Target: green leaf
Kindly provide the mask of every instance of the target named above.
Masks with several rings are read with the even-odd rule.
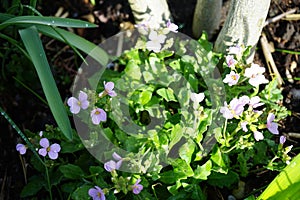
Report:
[[[25,185],[25,186],[21,192],[20,197],[23,198],[35,195],[42,189],[45,184],[45,180],[42,178],[38,176],[35,176],[31,177],[27,185]]]
[[[81,168],[76,165],[70,164],[66,164],[68,165],[63,165],[59,167],[59,170],[63,173],[64,177],[71,179],[76,179],[83,178],[81,177],[85,174],[84,173]]]
[[[218,146],[215,146],[212,152],[211,159],[213,162],[215,164],[213,168],[215,172],[216,171],[222,173],[227,173],[228,169],[228,168],[225,162],[223,157],[225,157],[228,155],[223,154]],[[225,160],[227,160],[226,158]]]
[[[140,67],[136,64],[134,60],[130,60],[126,66],[125,71],[126,73],[131,79],[136,80],[140,80],[142,75],[140,69]]]
[[[212,168],[212,164],[211,160],[208,160],[206,163],[201,166],[198,166],[196,170],[194,172],[194,178],[196,179],[207,180],[207,178],[211,173]]]
[[[88,194],[89,189],[93,188],[92,187],[87,185],[84,185],[78,188],[73,192],[71,196],[73,198],[71,199],[77,200],[90,199],[90,196]]]
[[[151,99],[152,96],[152,92],[147,90],[145,90],[140,93],[139,103],[143,105],[147,104]]]
[[[38,31],[48,36],[63,42],[66,40],[72,45],[77,48],[84,52],[90,56],[103,66],[106,66],[108,62],[108,56],[106,52],[102,49],[96,45],[81,37],[75,34],[65,30],[59,28],[46,26],[42,25],[36,25]],[[98,81],[95,83],[98,83],[99,79],[95,80]],[[104,67],[103,70],[105,69]]]
[[[194,142],[192,141],[194,140],[189,139],[186,143],[181,146],[179,150],[179,156],[189,164],[191,162],[193,153],[194,153],[196,146]]]
[[[209,177],[208,176],[208,181],[207,181],[210,185],[215,186],[222,188],[225,187],[229,188],[234,184],[238,183],[239,179],[239,175],[236,173],[232,171],[230,171],[226,174],[214,172],[213,171]]]
[[[30,55],[40,80],[40,81],[51,111],[59,127],[65,136],[70,140],[72,139],[72,131],[70,122],[64,105],[62,101],[53,77],[40,39],[37,31],[35,27],[24,29],[19,31],[20,35],[28,53]]]
[[[34,16],[18,16],[9,19],[0,24],[0,30],[10,25],[24,24],[28,24],[32,25],[33,24],[38,24],[42,25],[67,27],[82,28],[93,28],[97,27],[97,25],[84,21],[73,19],[64,18],[54,17]]]
[[[298,196],[300,189],[300,175],[299,171],[300,165],[300,154],[298,154],[282,172],[274,179],[260,196],[259,196],[257,200],[278,199],[292,199],[296,200],[299,195]],[[288,196],[283,196],[286,195]],[[282,197],[284,198],[279,198]]]
[[[165,99],[167,101],[177,101],[175,97],[172,89],[170,88],[165,89],[167,88],[161,88],[156,91],[158,95],[159,95]]]

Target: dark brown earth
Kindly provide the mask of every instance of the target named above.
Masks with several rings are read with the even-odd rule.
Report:
[[[282,19],[265,27],[263,31],[267,36],[268,41],[273,44],[276,50],[273,55],[276,65],[284,81],[282,88],[284,99],[283,104],[292,111],[292,115],[281,123],[280,131],[285,134],[293,133],[300,134],[300,61],[299,57],[300,47],[300,20],[294,21]],[[63,0],[61,1],[44,1],[38,6],[38,10],[44,15],[55,15],[59,7],[64,7],[63,13],[68,12],[68,17],[85,20],[89,16],[95,16],[96,20],[95,23],[99,24],[99,28],[91,30],[78,29],[73,31],[93,42],[98,43],[104,39],[115,34],[120,31],[120,27],[127,27],[134,22],[129,6],[126,0],[100,0],[94,8],[87,0]],[[8,71],[5,77],[1,73],[0,104],[16,123],[23,131],[27,129],[33,132],[37,132],[44,129],[44,124],[55,124],[48,107],[44,105],[35,97],[21,86],[17,84]],[[19,199],[20,192],[25,183],[21,165],[21,159],[15,149],[15,145],[21,140],[5,119],[0,115],[0,200],[13,199]],[[65,98],[70,95],[69,89],[78,68],[77,61],[81,62],[66,45],[43,36],[43,40],[47,54],[53,68],[53,72],[57,82],[62,97]],[[168,4],[175,22],[181,27],[180,31],[191,36],[191,29],[194,6],[197,0],[188,0],[183,2],[182,0],[171,0]],[[274,17],[291,9],[300,7],[300,0],[272,0],[271,6],[269,11],[268,18]],[[247,186],[246,190],[247,193],[266,185],[273,179],[276,173],[268,172],[257,174],[245,181]],[[261,48],[260,43],[258,45],[255,57],[255,62],[267,67]],[[37,79],[34,75],[27,83],[39,94],[44,95]],[[220,190],[212,187],[210,193],[214,194],[215,199],[227,199],[228,192]],[[289,137],[287,142],[299,148],[299,138]],[[279,50],[290,50],[299,53],[284,53]],[[288,80],[287,73],[288,70],[292,78],[297,79],[293,81]],[[224,1],[224,5],[228,5],[228,1]],[[300,151],[295,150],[294,155]],[[300,13],[299,8],[295,13]],[[224,13],[226,13],[226,7],[224,7]],[[30,167],[27,172],[30,173]]]

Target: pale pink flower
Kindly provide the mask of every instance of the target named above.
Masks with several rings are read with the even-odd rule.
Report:
[[[50,144],[48,139],[46,138],[42,138],[39,143],[43,148],[39,149],[38,153],[42,156],[45,157],[48,153],[49,158],[54,160],[58,158],[58,152],[60,152],[61,148],[59,144],[55,143],[51,145]]]
[[[20,154],[23,155],[26,153],[27,149],[27,147],[23,144],[18,143],[16,146],[16,150],[19,151]]]
[[[67,104],[68,104],[70,108],[70,112],[74,114],[78,114],[81,108],[82,109],[87,109],[89,105],[88,96],[85,92],[81,91],[80,91],[78,99],[74,97],[70,97],[67,102]]]
[[[235,65],[236,63],[237,65],[237,61],[233,58],[235,57],[231,55],[227,55],[225,59],[226,59],[226,63],[228,66],[229,67],[234,67]]]
[[[97,125],[100,124],[101,121],[106,121],[107,119],[107,115],[105,111],[104,110],[99,108],[96,108],[91,111],[91,116],[93,124]]]
[[[249,78],[249,82],[252,86],[256,87],[262,84],[268,83],[268,81],[263,74],[265,72],[265,68],[260,66],[256,64],[252,64],[250,68],[247,68],[246,67],[244,76]]]
[[[263,140],[264,138],[263,134],[262,133],[258,131],[254,131],[254,137],[256,141]]]
[[[241,126],[243,131],[246,132],[248,131],[247,124],[248,126],[248,122],[247,121],[243,121],[242,123],[241,121]]]
[[[170,19],[169,19],[166,24],[167,28],[171,31],[177,33],[178,31],[178,26],[170,21]]]
[[[275,135],[279,134],[278,128],[278,124],[272,121],[275,119],[275,115],[273,113],[269,113],[267,119],[267,127],[269,131],[273,134],[277,134]]]
[[[132,185],[133,193],[135,194],[139,194],[143,189],[143,185],[139,184],[141,181],[141,179],[138,179],[134,185]]]
[[[232,54],[236,55],[237,58],[241,58],[242,57],[243,49],[241,46],[237,45],[235,46],[229,47],[228,52],[229,50],[228,54]]]
[[[239,101],[239,99],[235,98],[234,99],[233,98],[228,106],[226,102],[224,102],[224,106],[220,108],[220,112],[222,113],[224,118],[228,119],[232,119],[234,117],[238,117],[243,113],[244,109],[244,104]]]
[[[104,81],[104,91],[99,94],[99,97],[104,97],[102,96],[108,95],[112,97],[113,97],[117,96],[116,92],[112,89],[114,89],[114,84],[113,82],[109,82],[105,83]]]
[[[155,52],[159,52],[161,49],[161,44],[165,42],[166,37],[165,35],[159,34],[155,31],[153,30],[152,29],[149,35],[149,39],[151,40],[146,43],[146,47],[149,51],[153,50]]]
[[[92,197],[93,200],[105,200],[106,198],[104,194],[104,193],[100,187],[96,186],[93,188],[89,189],[88,193],[90,197]]]
[[[240,77],[241,76],[233,71],[231,71],[229,75],[228,73],[223,81],[224,83],[228,83],[229,86],[236,85]]]
[[[251,108],[256,108],[261,106],[265,104],[261,102],[260,101],[260,97],[258,96],[253,96],[255,97],[251,97],[249,104],[249,106],[253,107]]]
[[[280,141],[279,139],[280,143],[280,144],[284,144],[286,141],[286,136],[282,136],[284,135],[280,136]]]

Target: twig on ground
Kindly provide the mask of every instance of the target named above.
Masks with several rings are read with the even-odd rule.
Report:
[[[300,138],[300,133],[289,132],[288,135],[290,137],[296,138]]]
[[[292,9],[288,11],[274,17],[266,20],[265,24],[263,25],[265,26],[269,24],[277,21],[283,18],[288,15],[293,13],[297,11],[297,8],[293,8],[295,9]]]
[[[278,83],[279,88],[284,83],[282,78],[276,66],[270,50],[269,47],[268,41],[264,33],[262,33],[260,40],[260,42],[262,47],[263,53],[265,57],[267,65],[268,65],[269,69],[271,68],[273,72],[273,74],[276,76]],[[272,74],[271,72],[270,70],[270,74]]]

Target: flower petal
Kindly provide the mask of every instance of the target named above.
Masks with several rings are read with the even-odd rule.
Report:
[[[44,157],[47,155],[47,151],[46,148],[41,148],[41,150],[40,148],[38,152],[39,154],[40,155]]]
[[[279,133],[278,128],[278,124],[274,122],[270,122],[272,123],[267,124],[267,127],[269,131],[273,134],[278,135]]]
[[[82,102],[87,100],[88,98],[88,96],[85,92],[81,91],[80,90],[79,97],[79,101]]]
[[[112,156],[113,158],[118,161],[122,159],[122,157],[115,152],[112,154]]]
[[[47,148],[49,147],[49,140],[46,138],[42,138],[39,143],[42,147]]]
[[[254,137],[256,141],[263,140],[264,138],[263,134],[262,133],[258,131],[254,131]]]
[[[90,189],[89,189],[88,193],[91,198],[92,196],[93,200],[96,196],[97,198],[98,192],[98,190],[93,188],[92,188]]]
[[[269,113],[267,119],[267,124],[268,124],[274,121],[275,117],[276,116],[272,113]]]
[[[116,162],[112,160],[109,161],[104,164],[104,166],[105,170],[109,172],[110,172],[116,169]]]
[[[114,83],[112,82],[107,82],[104,87],[105,87],[105,89],[107,92],[112,91],[114,87]]]
[[[53,160],[57,159],[58,157],[58,153],[50,150],[48,153],[49,158]]]
[[[50,146],[50,151],[56,152],[60,152],[61,148],[61,146],[59,144],[55,143]]]

